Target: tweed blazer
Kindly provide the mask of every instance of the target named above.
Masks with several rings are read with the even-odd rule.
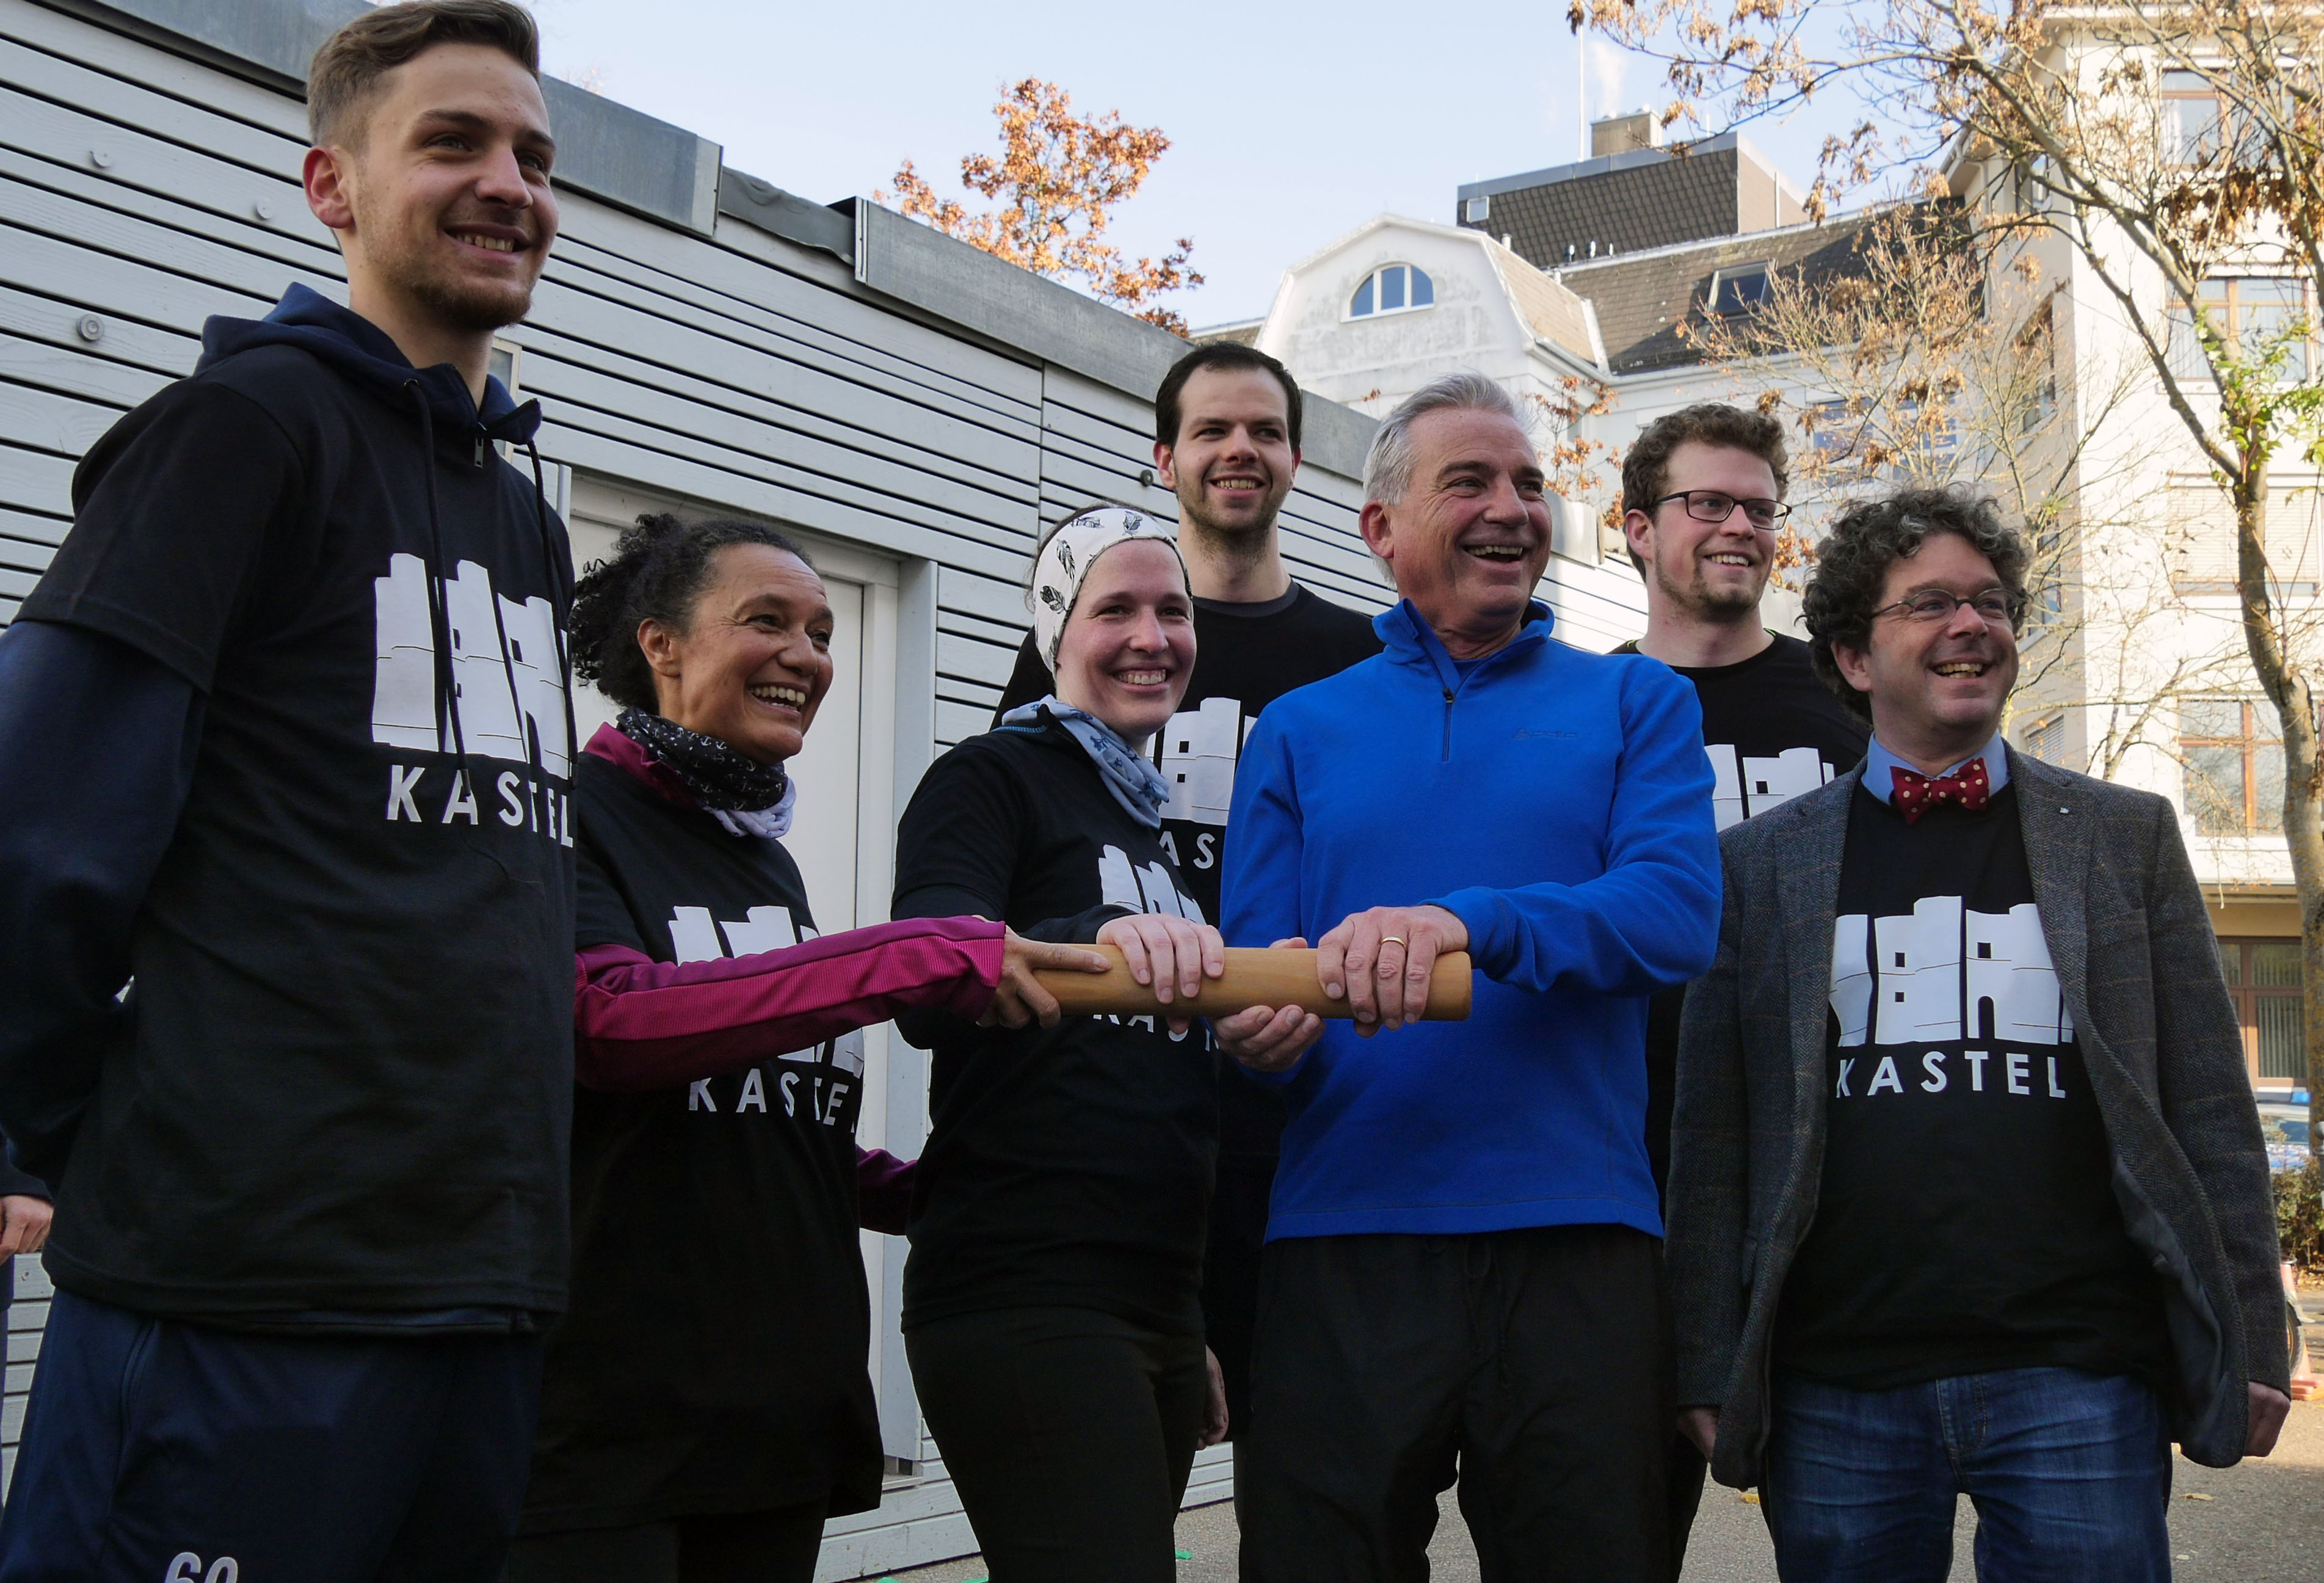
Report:
[[[2077,1034],[2113,1159],[2112,1185],[2131,1236],[2160,1274],[2173,1360],[2172,1431],[2191,1460],[2223,1467],[2239,1459],[2247,1436],[2248,1380],[2288,1389],[2276,1233],[2268,1170],[2241,1039],[2204,906],[2170,804],[2164,800],[2007,753],[2044,940]],[[1727,831],[1721,840],[1726,900],[1715,965],[1687,994],[1677,1079],[1666,1252],[1678,1330],[1677,1401],[1721,1409],[1713,1475],[1738,1489],[1759,1483],[1767,1431],[1770,1338],[1785,1277],[1816,1213],[1827,1116],[1827,1026],[1834,926],[1849,810],[1861,769]]]

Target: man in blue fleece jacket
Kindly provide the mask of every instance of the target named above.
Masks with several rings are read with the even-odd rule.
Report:
[[[1286,1084],[1290,1116],[1270,1214],[1242,1482],[1243,1576],[1258,1582],[1424,1578],[1439,1493],[1455,1482],[1486,1579],[1660,1579],[1668,1569],[1664,1470],[1673,1412],[1663,1357],[1657,1196],[1644,1143],[1646,1001],[1709,966],[1721,904],[1711,789],[1692,688],[1650,658],[1591,655],[1554,641],[1547,609],[1530,597],[1550,552],[1549,500],[1536,451],[1509,397],[1481,375],[1454,375],[1423,388],[1388,416],[1368,458],[1362,531],[1404,598],[1377,622],[1387,653],[1271,704],[1246,744],[1229,824],[1223,927],[1237,945],[1320,937],[1319,974],[1359,1014],[1325,1031],[1296,1008],[1255,1009],[1222,1023]],[[1435,956],[1465,949],[1482,975],[1467,1023],[1418,1023]]]

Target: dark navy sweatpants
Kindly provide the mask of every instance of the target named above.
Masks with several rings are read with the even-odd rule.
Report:
[[[521,1510],[534,1430],[541,1353],[538,1336],[462,1335],[410,1340],[263,1336],[222,1331],[134,1314],[59,1291],[52,1302],[0,1536],[0,1583],[495,1583]]]

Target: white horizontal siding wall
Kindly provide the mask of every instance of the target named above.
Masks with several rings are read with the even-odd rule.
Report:
[[[1175,518],[1175,501],[1139,479],[1152,462],[1149,402],[865,288],[844,262],[721,214],[709,238],[565,190],[564,230],[528,321],[505,334],[522,349],[521,392],[543,401],[542,455],[555,464],[644,494],[774,519],[893,560],[907,589],[925,589],[934,640],[902,638],[894,756],[902,792],[935,750],[984,728],[1027,624],[1020,583],[1038,528],[1100,498],[1128,499]],[[12,617],[68,528],[74,464],[120,415],[194,366],[208,316],[261,316],[294,280],[344,301],[340,259],[299,188],[305,112],[295,96],[172,48],[26,0],[0,0],[0,625]],[[923,1438],[920,1462],[880,1512],[834,1523],[822,1575],[846,1578],[961,1553],[973,1546],[934,1449]],[[1329,597],[1367,610],[1386,601],[1354,532],[1357,484],[1311,463],[1285,512],[1286,550],[1296,574]],[[0,1469],[10,1467],[48,1293],[37,1260],[19,1260],[0,1439]],[[1223,1449],[1201,1459],[1190,1501],[1225,1496]],[[909,1153],[918,1134],[899,1135],[900,1101],[890,1103],[890,1147]]]
[[[0,1498],[4,1498],[12,1478],[32,1375],[39,1354],[51,1290],[37,1254],[14,1257],[5,1277],[13,1286],[14,1300],[7,1311],[5,1341],[5,1384],[0,1385]]]

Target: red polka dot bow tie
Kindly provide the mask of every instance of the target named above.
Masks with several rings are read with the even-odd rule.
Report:
[[[1934,804],[1954,800],[1967,811],[1978,812],[1987,809],[1991,794],[1983,757],[1974,758],[1952,773],[1941,777],[1930,777],[1901,765],[1891,767],[1893,801],[1909,827]]]

